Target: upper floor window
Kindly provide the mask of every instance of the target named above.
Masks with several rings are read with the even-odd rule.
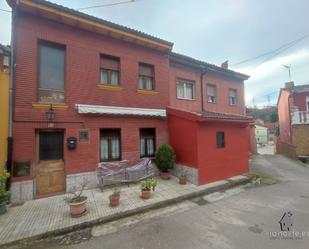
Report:
[[[53,102],[59,103],[64,102],[64,97],[65,67],[65,47],[61,45],[49,43],[50,42],[41,42],[39,45],[39,70],[38,68],[39,75],[39,79],[38,100],[41,102]]]
[[[306,100],[307,111],[309,111],[309,95],[308,97],[307,95]]]
[[[208,84],[207,87],[207,94],[208,102],[212,103],[216,103],[217,99],[217,90],[216,85],[214,85]]]
[[[177,79],[177,98],[182,99],[187,99],[194,100],[195,98],[195,82],[193,81],[181,79]]]
[[[140,63],[139,66],[139,89],[150,90],[154,90],[154,67],[151,65]]]
[[[229,104],[232,105],[237,105],[237,90],[235,89],[229,89]]]
[[[107,55],[103,55],[101,56],[100,67],[100,72],[101,84],[118,85],[119,85],[120,64],[120,59],[115,57],[112,57]]]

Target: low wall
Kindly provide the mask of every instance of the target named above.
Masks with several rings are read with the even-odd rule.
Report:
[[[294,125],[292,126],[292,130],[293,138],[292,136],[293,141],[293,145],[297,146],[296,147],[296,155],[307,156],[309,156],[309,125],[307,124],[301,124],[299,125]]]
[[[296,158],[296,146],[293,145],[288,143],[283,142],[278,139],[277,141],[276,152],[278,154],[282,154],[288,157],[292,158]]]

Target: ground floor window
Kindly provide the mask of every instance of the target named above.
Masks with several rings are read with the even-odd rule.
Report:
[[[224,148],[225,146],[225,136],[224,132],[217,132],[216,135],[217,144],[217,148]]]
[[[39,135],[39,160],[59,160],[63,159],[63,153],[64,133],[62,132],[40,132]]]
[[[103,161],[113,161],[120,160],[121,158],[121,142],[120,129],[101,129],[100,136],[100,160]]]
[[[140,157],[153,157],[155,153],[155,129],[153,128],[142,128],[144,129],[140,129]]]

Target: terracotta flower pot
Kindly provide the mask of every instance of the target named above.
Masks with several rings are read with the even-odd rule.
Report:
[[[160,172],[160,178],[164,180],[168,180],[172,177],[171,176],[170,172]]]
[[[71,202],[69,203],[70,207],[70,212],[72,217],[79,217],[85,214],[86,213],[86,209],[87,197],[81,197],[81,201],[79,202]]]
[[[140,196],[144,199],[149,199],[151,195],[151,191],[149,190],[141,190],[142,195]]]
[[[179,178],[179,184],[183,185],[187,184],[187,177],[186,176],[182,176],[180,177]]]
[[[111,207],[115,207],[119,205],[120,199],[120,195],[111,195],[110,197],[109,195],[110,205]]]

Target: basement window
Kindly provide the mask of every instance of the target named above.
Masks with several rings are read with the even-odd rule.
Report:
[[[13,166],[13,177],[19,177],[30,176],[31,163],[30,160],[15,160]]]
[[[224,132],[217,132],[216,134],[217,148],[224,148],[225,146],[225,136]]]

